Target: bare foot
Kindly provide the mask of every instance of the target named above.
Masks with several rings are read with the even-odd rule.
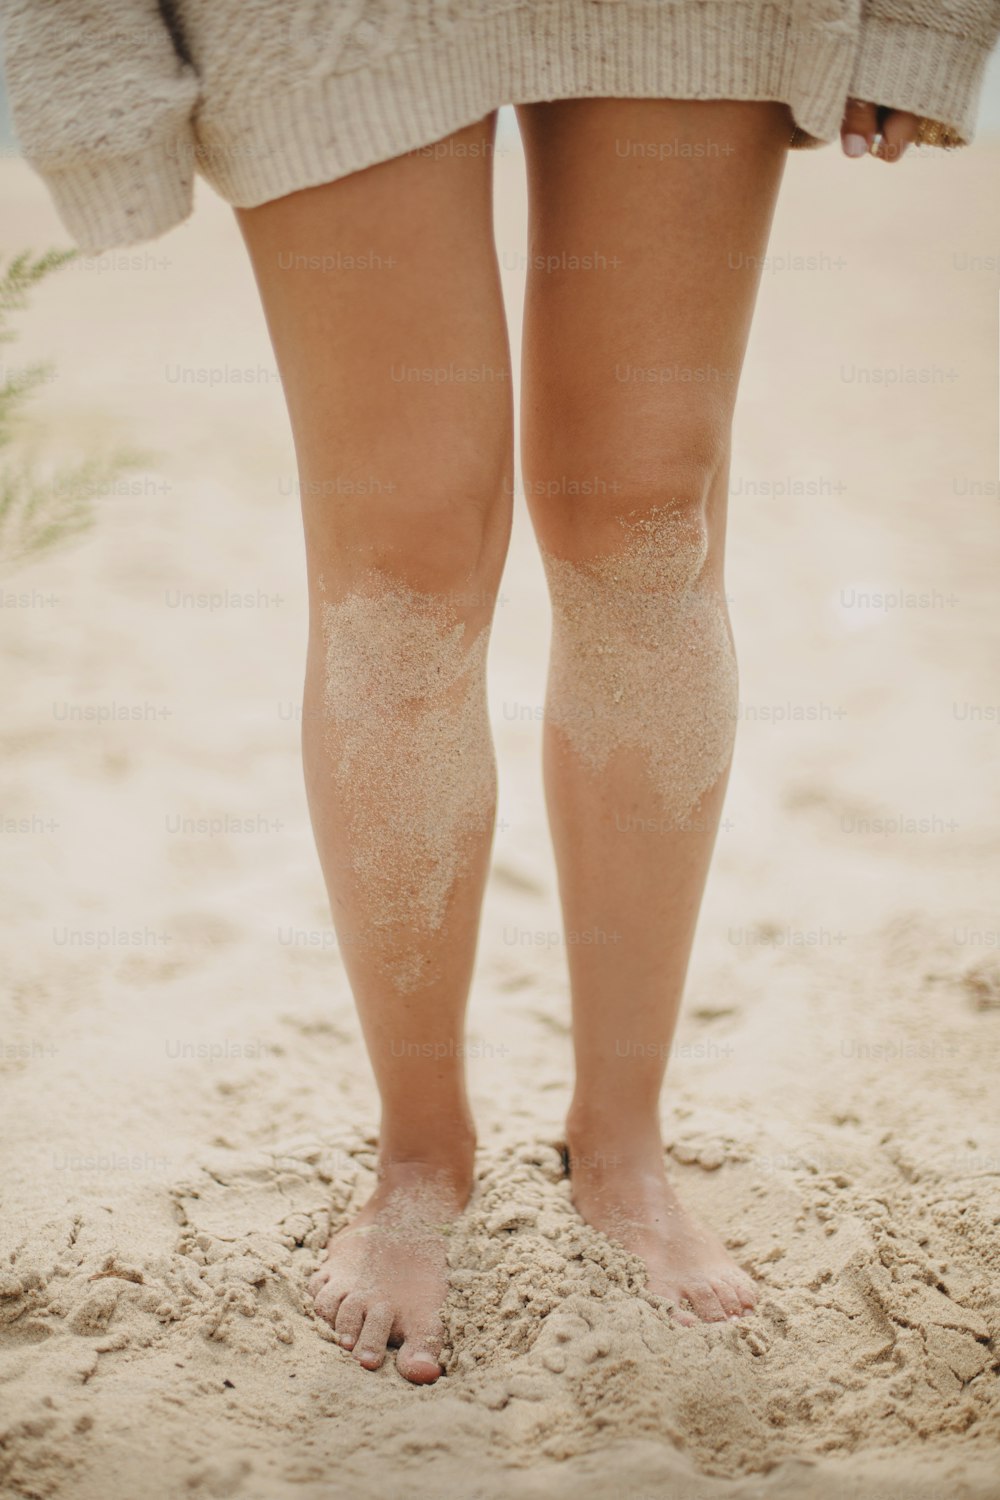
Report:
[[[446,1167],[419,1162],[399,1162],[380,1166],[377,1189],[351,1224],[331,1237],[326,1260],[308,1284],[318,1313],[335,1328],[339,1344],[368,1369],[380,1368],[389,1344],[399,1345],[395,1367],[407,1379],[417,1384],[433,1383],[442,1372],[439,1360],[443,1336],[440,1312],[448,1287],[447,1238],[450,1227],[467,1203],[472,1183],[472,1165],[463,1160],[462,1166]]]
[[[609,1148],[606,1137],[600,1146],[569,1133],[564,1159],[570,1172],[572,1201],[583,1219],[642,1259],[648,1268],[648,1290],[673,1302],[672,1316],[679,1323],[690,1326],[700,1320],[717,1321],[739,1317],[753,1308],[756,1298],[753,1282],[728,1254],[720,1239],[684,1208],[666,1174],[660,1140],[650,1138]]]

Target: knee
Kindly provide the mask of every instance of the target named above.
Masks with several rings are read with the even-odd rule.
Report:
[[[542,553],[556,617],[576,617],[589,610],[600,612],[609,626],[618,621],[624,628],[630,620],[650,623],[671,613],[690,595],[720,594],[721,580],[720,554],[713,550],[713,530],[705,485],[693,481],[688,487],[677,483],[632,487],[611,506],[579,512],[554,536],[543,539]]]
[[[382,492],[331,508],[319,538],[310,544],[310,569],[318,584],[310,593],[310,651],[318,663],[328,715],[339,724],[352,723],[358,735],[377,724],[421,713],[450,701],[475,717],[468,694],[478,694],[509,525],[510,484],[488,464],[460,463],[446,473],[424,471],[407,484],[383,485]]]
[[[550,480],[529,488],[544,551],[579,563],[618,556],[636,587],[678,589],[695,581],[704,571],[722,519],[717,487],[726,480],[729,448],[715,428],[690,426],[651,447],[616,438],[612,450],[619,455],[614,467],[595,461],[578,466],[576,482],[557,485]]]
[[[559,540],[542,547],[553,607],[552,668],[549,679],[548,720],[583,766],[602,776],[619,751],[640,756],[657,800],[663,830],[681,828],[705,794],[723,774],[732,751],[739,678],[721,583],[719,557],[711,548],[712,489],[719,471],[712,461],[665,466],[601,509],[590,502]]]
[[[313,496],[305,519],[308,545],[317,569],[337,592],[355,591],[373,574],[419,594],[450,597],[461,610],[466,601],[474,614],[500,577],[509,537],[512,488],[510,468],[486,454],[428,471],[372,480],[358,495]]]
[[[561,503],[555,521],[550,515],[539,527],[552,607],[555,654],[565,675],[564,690],[576,692],[570,681],[603,694],[609,714],[615,714],[629,674],[636,670],[690,686],[693,672],[727,692],[735,663],[722,583],[721,548],[714,545],[725,514],[717,504],[717,484],[726,482],[727,454],[703,432],[688,433],[653,462],[639,466],[632,456],[632,476],[611,495],[591,494]],[[627,691],[637,694],[636,682]]]

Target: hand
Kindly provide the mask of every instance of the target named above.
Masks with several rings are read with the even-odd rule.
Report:
[[[874,154],[883,161],[897,161],[917,136],[919,118],[912,113],[884,108],[856,99],[848,99],[841,127],[841,141],[845,156],[858,158],[868,154],[876,135],[880,135],[879,145]]]

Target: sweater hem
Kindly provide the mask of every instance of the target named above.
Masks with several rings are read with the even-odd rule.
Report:
[[[850,85],[850,95],[888,108],[905,110],[920,117],[917,143],[952,147],[970,144],[974,134],[977,102],[989,51],[976,39],[870,16],[863,21],[857,63]]]
[[[57,169],[40,169],[64,227],[85,254],[99,254],[114,246],[130,245],[161,236],[191,215],[194,199],[194,154],[190,128],[186,125],[183,135],[130,154],[103,158],[95,156],[83,164]]]
[[[791,147],[815,146],[836,137],[855,59],[856,38],[839,28],[798,26],[780,7],[765,3],[733,5],[732,0],[713,0],[694,6],[600,5],[562,0],[513,9],[468,25],[446,43],[391,56],[377,67],[330,75],[286,91],[278,79],[269,95],[248,100],[214,118],[203,109],[195,117],[195,170],[233,207],[251,207],[433,144],[501,106],[586,97],[708,99],[785,102],[792,114]]]

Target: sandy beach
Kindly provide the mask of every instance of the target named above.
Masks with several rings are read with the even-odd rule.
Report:
[[[578,1219],[557,1151],[570,1084],[569,990],[538,764],[549,607],[521,496],[488,663],[501,807],[469,1019],[468,1063],[480,1134],[478,1188],[452,1243],[446,1378],[418,1390],[387,1366],[371,1375],[336,1346],[304,1290],[328,1236],[365,1198],[373,1180],[377,1103],[308,825],[298,752],[307,607],[291,433],[251,272],[231,211],[200,181],[194,219],[156,242],[67,266],[38,288],[3,354],[7,369],[50,358],[56,373],[24,413],[17,446],[38,468],[129,444],[152,457],[98,502],[88,537],[2,578],[2,1218],[0,1222],[0,1494],[42,1500],[193,1496],[195,1500],[380,1500],[413,1493],[451,1500],[980,1500],[1000,1495],[1000,1018],[997,340],[1000,142],[986,139],[964,153],[915,152],[897,168],[848,163],[833,149],[793,155],[774,227],[736,421],[727,581],[742,678],[735,764],[662,1110],[675,1181],[760,1285],[760,1306],[744,1323],[679,1329],[643,1290],[642,1266]],[[508,130],[496,155],[498,244],[517,359],[526,216],[521,150]],[[68,243],[39,179],[13,157],[0,161],[3,254]]]

